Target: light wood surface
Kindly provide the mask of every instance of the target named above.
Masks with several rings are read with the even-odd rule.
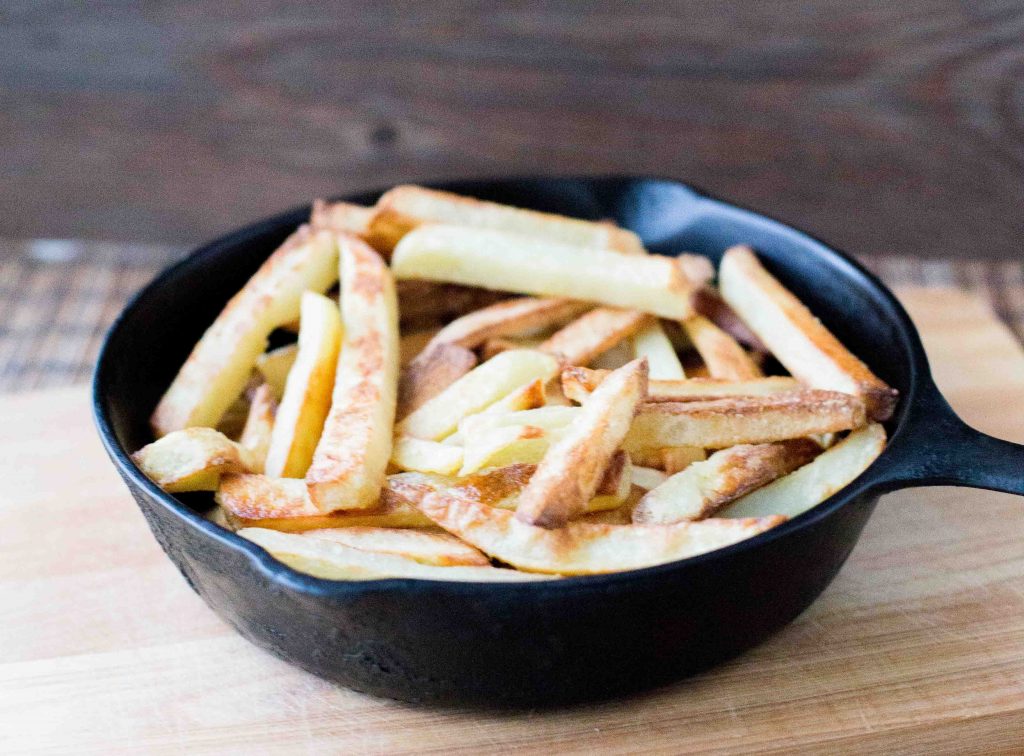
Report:
[[[824,595],[788,629],[742,657],[697,678],[623,701],[545,713],[487,713],[423,709],[370,698],[340,689],[276,660],[239,638],[207,609],[161,553],[95,437],[83,387],[0,399],[0,752],[218,752],[387,753],[531,751],[545,753],[741,751],[892,753],[1020,753],[1024,737],[1024,500],[1003,494],[939,488],[901,492],[884,498],[845,569]],[[976,427],[1011,440],[1024,441],[1024,357],[1006,329],[978,302],[950,290],[904,291],[903,298],[921,327],[939,384],[962,415]]]

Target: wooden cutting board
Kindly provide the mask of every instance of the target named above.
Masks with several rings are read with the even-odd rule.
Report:
[[[416,708],[342,690],[271,657],[241,639],[208,610],[164,557],[94,437],[85,387],[0,398],[0,754],[37,751],[178,753],[211,751],[335,753],[482,752],[517,749],[546,753],[741,751],[1020,753],[1024,748],[1024,500],[1003,494],[931,487],[894,494],[884,498],[849,562],[827,592],[787,630],[729,664],[673,686],[622,701],[544,713],[486,713]],[[984,431],[1024,442],[1024,354],[983,304],[951,290],[908,290],[901,295],[922,331],[940,385],[964,418]]]

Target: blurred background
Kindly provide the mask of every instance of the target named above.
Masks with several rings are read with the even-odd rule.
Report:
[[[106,325],[129,294],[189,247],[250,221],[322,197],[420,180],[536,173],[636,173],[676,178],[793,223],[860,257],[893,284],[950,284],[982,291],[1011,326],[1020,329],[1024,314],[1019,212],[1024,198],[1024,4],[994,0],[969,2],[388,2],[61,2],[6,0],[0,9],[0,307],[0,389],[25,388],[81,379]]]

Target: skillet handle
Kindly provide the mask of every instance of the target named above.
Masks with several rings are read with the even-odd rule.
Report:
[[[900,488],[939,485],[964,486],[1024,495],[1024,445],[998,439],[972,428],[957,415],[928,376],[916,395],[904,428],[891,441],[892,451],[879,459],[875,484],[885,491]]]

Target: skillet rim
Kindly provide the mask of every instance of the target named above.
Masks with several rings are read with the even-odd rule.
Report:
[[[800,229],[767,214],[719,198],[690,183],[678,179],[647,175],[619,174],[582,174],[574,175],[517,175],[500,178],[451,179],[423,184],[438,189],[535,181],[584,182],[590,184],[628,184],[632,182],[660,182],[690,191],[697,200],[769,225],[811,246],[813,253],[834,267],[845,267],[863,288],[886,305],[897,328],[895,332],[907,357],[908,389],[889,424],[893,429],[880,456],[857,478],[818,505],[763,533],[712,551],[648,567],[594,575],[571,576],[558,579],[515,582],[473,582],[411,578],[388,578],[354,581],[331,580],[302,573],[277,560],[266,549],[218,525],[159,488],[135,464],[117,438],[105,404],[111,397],[106,386],[106,374],[111,368],[112,343],[148,295],[209,256],[287,226],[295,227],[307,218],[312,204],[300,205],[229,232],[192,250],[178,261],[164,269],[129,299],[105,334],[98,353],[91,386],[92,414],[101,442],[122,477],[195,531],[241,554],[268,580],[312,596],[354,599],[370,593],[443,591],[452,594],[561,593],[567,591],[601,591],[639,581],[656,580],[672,572],[753,549],[817,523],[862,496],[883,493],[892,487],[876,474],[882,460],[891,462],[895,444],[911,424],[913,406],[930,384],[928,361],[916,327],[897,298],[883,282],[849,254]],[[356,192],[332,199],[361,199],[378,195],[387,189]],[[906,455],[906,451],[898,447],[894,451]]]

